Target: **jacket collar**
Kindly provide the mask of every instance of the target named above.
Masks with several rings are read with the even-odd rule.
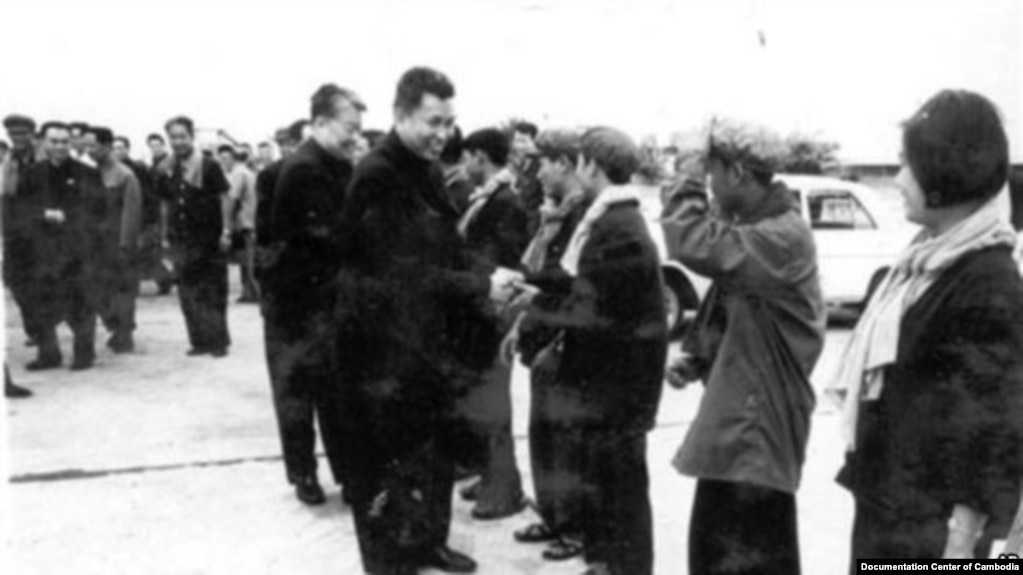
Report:
[[[417,155],[407,147],[398,135],[395,129],[392,129],[384,139],[380,146],[381,150],[399,170],[415,170],[423,172],[428,172],[433,163],[428,160],[424,159]]]

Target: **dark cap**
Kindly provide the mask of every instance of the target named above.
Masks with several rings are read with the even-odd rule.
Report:
[[[28,116],[17,114],[12,114],[5,117],[3,121],[3,125],[6,130],[10,130],[16,128],[23,128],[34,132],[36,128],[36,124],[34,120]]]

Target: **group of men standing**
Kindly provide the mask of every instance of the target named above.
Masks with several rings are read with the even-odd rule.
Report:
[[[515,533],[520,543],[549,542],[544,558],[559,560],[585,553],[589,575],[652,573],[653,533],[645,436],[653,427],[663,385],[667,339],[659,257],[630,184],[642,157],[632,138],[613,128],[544,133],[527,126],[513,138],[493,128],[461,138],[455,126],[454,84],[439,70],[413,67],[399,79],[393,107],[394,126],[369,149],[361,131],[365,102],[352,90],[326,83],[312,95],[309,117],[280,134],[282,159],[253,175],[238,167],[234,149],[220,149],[221,163],[197,150],[192,119],[179,115],[164,125],[172,153],[156,158],[145,180],[114,158],[115,137],[105,128],[86,127],[80,135],[94,168],[71,157],[72,126],[52,122],[42,126],[42,156],[30,146],[35,123],[15,115],[4,120],[14,148],[3,165],[5,277],[40,354],[28,369],[49,369],[62,364],[55,327],[66,320],[75,334],[73,370],[92,366],[97,313],[113,334],[108,344],[115,352],[131,351],[140,239],[153,200],[157,203],[157,243],[172,254],[192,355],[226,356],[231,342],[227,326],[228,254],[234,243],[246,247],[242,300],[258,299],[264,321],[265,350],[287,479],[305,504],[324,503],[315,454],[317,423],[335,481],[352,509],[364,570],[375,575],[408,575],[428,566],[450,572],[474,572],[477,562],[447,545],[456,476],[481,476],[462,496],[476,501],[472,517],[486,521],[515,515],[525,504],[511,433],[511,357],[516,350],[531,372],[533,394],[530,434],[534,479],[542,522]],[[666,214],[680,230],[675,256],[716,282],[686,348],[686,360],[700,365],[674,366],[673,375],[695,371],[714,387],[675,463],[681,472],[700,477],[690,545],[694,572],[719,573],[740,546],[758,552],[765,562],[745,572],[798,573],[794,496],[805,449],[810,398],[807,380],[823,339],[823,314],[812,241],[784,186],[772,184],[773,170],[742,145],[735,151],[718,141],[706,154],[716,203],[745,225],[782,223],[800,233],[747,239],[710,209],[703,178],[682,189]],[[763,348],[772,390],[797,381],[801,395],[778,426],[736,426],[730,414],[776,423],[777,417],[715,382],[726,376],[748,381],[754,367],[735,368],[736,350]],[[771,328],[760,343],[748,339],[753,319]],[[771,280],[772,294],[750,293],[746,284]],[[765,508],[782,520],[781,529],[765,529]],[[715,537],[737,524],[746,527],[736,536]],[[782,445],[782,456],[765,452],[764,445]],[[784,303],[777,310],[764,302],[776,296]]]
[[[116,354],[134,351],[135,307],[141,278],[152,278],[163,295],[177,283],[190,344],[189,355],[226,356],[230,340],[226,323],[229,253],[234,246],[240,255],[244,291],[241,302],[257,302],[257,290],[254,278],[255,177],[242,162],[231,163],[237,152],[221,153],[223,165],[196,148],[193,122],[187,117],[175,117],[164,126],[172,149],[168,154],[164,137],[154,133],[147,140],[153,155],[150,167],[130,159],[130,141],[105,127],[77,123],[47,122],[38,129],[31,117],[13,114],[3,120],[11,146],[0,167],[4,219],[4,278],[21,313],[27,344],[38,347],[37,357],[26,366],[31,371],[53,369],[64,363],[56,332],[59,323],[66,322],[74,335],[72,370],[90,369],[94,362],[97,319],[111,332],[106,345]],[[8,396],[19,397],[30,395],[8,384]]]
[[[72,370],[90,369],[95,359],[95,331],[98,316],[112,333],[107,345],[117,354],[133,350],[134,302],[138,287],[131,268],[141,224],[142,188],[136,175],[112,157],[113,135],[109,129],[93,127],[81,135],[94,168],[72,157],[70,125],[51,121],[40,127],[41,155],[34,148],[35,123],[28,117],[13,115],[4,120],[14,150],[3,166],[5,256],[4,277],[21,311],[28,342],[38,347],[37,358],[26,367],[33,371],[58,367],[63,361],[55,329],[62,322],[67,322],[74,335]]]

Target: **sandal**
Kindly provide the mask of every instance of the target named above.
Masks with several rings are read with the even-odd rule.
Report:
[[[548,548],[542,552],[542,558],[552,561],[564,561],[578,556],[582,554],[584,550],[583,544],[569,539],[559,538],[550,544]]]
[[[534,523],[522,529],[515,531],[513,535],[516,541],[522,543],[538,543],[558,540],[558,536],[544,523]]]

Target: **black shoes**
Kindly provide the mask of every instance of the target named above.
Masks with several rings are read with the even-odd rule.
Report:
[[[226,347],[221,348],[192,348],[187,351],[186,355],[191,357],[205,355],[210,355],[215,358],[221,358],[227,356],[228,352]]]
[[[477,563],[470,557],[446,546],[437,546],[420,556],[420,565],[424,567],[431,567],[445,572],[454,573],[472,573],[476,571],[477,567]]]
[[[26,398],[32,396],[32,392],[28,389],[9,382],[5,383],[5,398],[16,399]]]
[[[297,499],[308,505],[320,505],[326,502],[326,498],[325,493],[315,477],[306,477],[295,481],[295,490]]]
[[[114,354],[124,354],[134,351],[134,344],[133,337],[130,335],[125,336],[113,335],[107,342],[107,346]]]
[[[93,367],[94,360],[91,358],[75,358],[70,366],[70,370],[75,371],[82,371]]]
[[[39,358],[26,365],[26,371],[39,371],[59,368],[62,362],[61,358]]]

